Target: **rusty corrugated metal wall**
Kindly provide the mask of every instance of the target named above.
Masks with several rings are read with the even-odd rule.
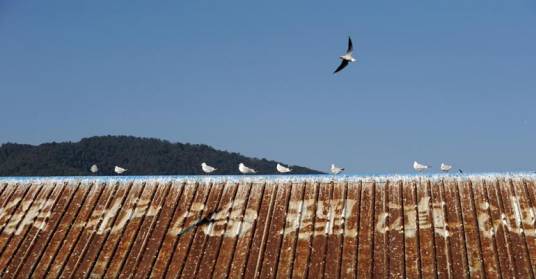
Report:
[[[2,278],[29,277],[156,278],[286,278],[290,277],[363,278],[373,277],[446,278],[479,277],[531,278],[536,274],[536,186],[534,177],[512,176],[482,177],[466,177],[358,179],[339,179],[335,181],[298,179],[278,182],[272,180],[195,182],[178,179],[82,181],[72,179],[0,180],[0,272]]]

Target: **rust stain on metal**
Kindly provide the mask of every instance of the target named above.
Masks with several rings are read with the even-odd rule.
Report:
[[[536,179],[505,176],[489,178],[465,177],[430,179],[424,177],[378,180],[297,181],[287,182],[266,181],[202,182],[171,180],[78,182],[73,179],[16,182],[0,179],[0,278],[36,277],[127,278],[300,278],[304,277],[349,278],[389,277],[398,278],[488,278],[507,277],[530,278],[536,275]]]

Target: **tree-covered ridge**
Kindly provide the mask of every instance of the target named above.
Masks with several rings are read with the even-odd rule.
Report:
[[[67,176],[90,175],[89,169],[92,164],[97,164],[99,168],[98,175],[113,175],[113,166],[118,165],[128,169],[127,175],[188,175],[203,174],[199,164],[206,162],[218,169],[214,174],[228,175],[239,174],[237,165],[241,162],[255,169],[260,174],[275,174],[276,161],[270,161],[266,159],[249,158],[237,153],[217,150],[207,145],[174,143],[168,141],[150,138],[141,138],[129,136],[100,136],[96,137],[85,138],[78,142],[47,143],[36,146],[10,143],[0,145],[0,176]],[[320,172],[303,167],[291,166],[294,174],[312,174]]]

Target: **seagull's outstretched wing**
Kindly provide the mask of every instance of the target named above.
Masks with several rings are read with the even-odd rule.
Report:
[[[349,62],[346,60],[342,60],[341,64],[338,67],[334,72],[334,74],[338,73],[340,71],[345,68],[348,64]]]
[[[347,54],[351,54],[353,51],[353,46],[351,38],[349,36],[348,47],[346,54],[347,52]]]

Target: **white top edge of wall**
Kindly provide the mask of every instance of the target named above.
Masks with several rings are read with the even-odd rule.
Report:
[[[221,176],[200,175],[198,176],[76,176],[54,177],[0,177],[0,183],[30,183],[34,184],[47,183],[63,183],[67,182],[96,183],[131,182],[158,183],[182,182],[187,183],[236,183],[240,182],[253,183],[269,183],[330,182],[370,182],[403,181],[411,181],[420,179],[429,181],[448,180],[462,181],[467,180],[485,180],[508,179],[518,180],[529,179],[536,179],[536,173],[519,172],[521,173],[494,173],[456,174],[397,174],[375,175],[339,175],[335,176],[326,174],[320,175],[243,175]]]

